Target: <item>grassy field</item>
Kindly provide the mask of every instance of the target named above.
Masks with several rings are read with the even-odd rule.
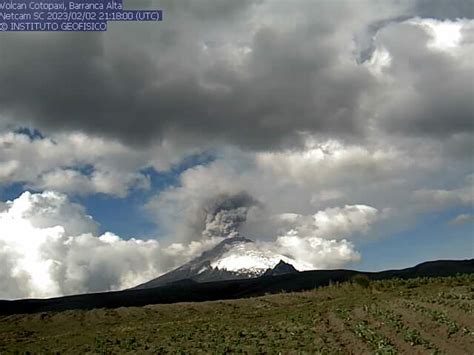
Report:
[[[139,308],[100,309],[89,311],[68,311],[56,313],[5,316],[0,319],[0,353],[125,353],[257,353],[386,354],[474,354],[474,275],[444,278],[378,281],[367,285],[363,282],[334,285],[306,292],[281,294],[240,300],[148,306]]]

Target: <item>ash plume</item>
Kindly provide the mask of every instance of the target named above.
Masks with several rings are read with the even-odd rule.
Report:
[[[234,237],[239,235],[239,227],[246,221],[248,210],[255,206],[261,206],[260,202],[255,199],[246,192],[242,192],[234,195],[220,195],[208,203],[208,206],[204,208],[206,216],[205,219],[205,226],[202,235],[207,238],[216,237]]]

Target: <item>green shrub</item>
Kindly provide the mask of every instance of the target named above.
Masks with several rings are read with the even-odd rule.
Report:
[[[352,282],[364,288],[368,288],[370,285],[370,280],[368,276],[363,274],[357,274],[352,277]]]

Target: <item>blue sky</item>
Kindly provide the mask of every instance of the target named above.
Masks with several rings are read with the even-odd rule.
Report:
[[[371,270],[369,271],[403,268],[413,266],[424,261],[447,259],[471,259],[474,254],[474,227],[472,222],[458,225],[448,223],[461,213],[470,213],[471,209],[456,208],[440,213],[434,213],[426,215],[420,218],[415,226],[406,230],[376,241],[361,242],[358,248],[362,255],[362,261],[352,266],[358,270]]]
[[[112,197],[104,194],[82,197],[76,197],[77,201],[86,207],[88,213],[93,216],[100,224],[100,232],[103,233],[109,231],[125,237],[154,238],[160,235],[160,226],[153,222],[153,218],[144,207],[150,197],[159,194],[160,190],[179,185],[179,177],[182,172],[195,166],[204,165],[213,161],[213,156],[205,152],[203,155],[191,156],[170,170],[165,172],[158,172],[152,168],[143,169],[143,173],[150,177],[151,185],[149,190],[131,190],[126,198],[122,198]]]

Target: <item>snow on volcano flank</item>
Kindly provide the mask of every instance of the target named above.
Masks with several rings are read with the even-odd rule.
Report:
[[[239,236],[237,237],[225,238],[213,248],[204,252],[198,257],[179,267],[163,275],[144,284],[142,284],[135,288],[151,288],[185,280],[191,280],[199,282],[206,282],[226,280],[251,278],[262,276],[266,271],[275,267],[281,260],[298,268],[297,263],[292,259],[263,248],[260,244]]]
[[[246,243],[240,243],[232,245],[230,249],[220,256],[220,258],[214,261],[209,265],[213,268],[248,275],[249,277],[262,275],[267,269],[272,269],[282,260],[287,263],[295,265],[296,261],[282,255],[274,253],[270,251],[259,248],[257,244],[248,240]]]

